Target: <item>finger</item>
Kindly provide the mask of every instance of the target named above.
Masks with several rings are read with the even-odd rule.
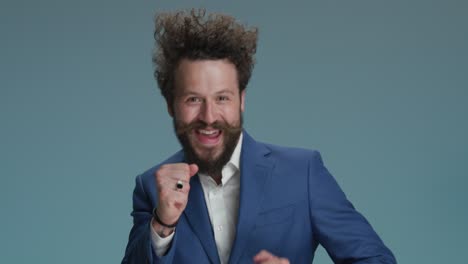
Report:
[[[179,192],[181,192],[187,195],[188,194],[190,190],[190,186],[189,182],[182,181],[178,181],[175,183],[174,190],[174,191]]]
[[[185,163],[177,163],[171,168],[175,171],[178,171],[186,175],[190,176],[190,168],[189,164]]]
[[[199,169],[197,165],[195,164],[190,164],[189,167],[190,171],[189,176],[191,177],[195,175],[198,171]]]
[[[174,192],[188,194],[190,190],[190,185],[188,182],[182,181],[182,187],[180,190],[177,186],[177,182],[179,181],[173,180],[169,180],[171,181],[166,181],[159,183],[159,186],[160,190],[164,189],[169,190],[166,192],[170,193]]]
[[[272,257],[270,258],[265,260],[255,261],[256,264],[291,264],[288,262],[290,261],[284,258]]]
[[[187,195],[188,194],[190,190],[190,186],[189,182],[178,180],[180,181],[173,182],[175,183],[170,183],[168,187],[170,188],[172,185],[172,190],[175,192],[179,192],[183,193]],[[181,187],[183,188],[180,188]]]
[[[286,264],[283,262],[278,258],[273,258],[265,261],[260,262],[256,262],[256,263],[261,264]]]
[[[163,190],[163,189],[172,191],[176,191],[186,193],[188,193],[190,189],[190,183],[187,181],[176,178],[164,178],[160,179],[157,179],[157,187],[159,191]],[[182,188],[179,189],[179,183],[181,183]]]
[[[183,184],[188,183],[189,183],[189,181],[188,177],[184,177],[184,175],[180,174],[174,174],[172,175],[160,176],[155,179],[157,179],[157,183],[162,184],[170,183],[174,183],[174,187],[178,181],[181,181]]]
[[[180,180],[181,181],[185,183],[188,183],[190,180],[190,176],[188,176],[188,174],[175,173],[170,175],[165,176],[161,177],[166,181],[176,182]]]
[[[156,172],[156,177],[161,180],[164,179],[183,180],[188,182],[190,178],[190,170],[187,164],[186,167],[182,166],[168,166],[161,169]]]
[[[275,258],[275,256],[269,252],[265,250],[261,250],[253,259],[255,263],[261,263],[268,260]]]
[[[270,259],[266,260],[260,261],[255,262],[255,264],[276,264],[274,259]]]

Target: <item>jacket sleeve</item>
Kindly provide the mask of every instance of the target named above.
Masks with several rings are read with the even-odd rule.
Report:
[[[129,238],[122,264],[128,264],[151,263],[155,264],[164,263],[172,263],[175,249],[174,249],[177,242],[177,233],[176,231],[169,249],[165,256],[158,258],[153,249],[151,239],[151,229],[150,225],[152,217],[152,210],[154,206],[152,203],[150,198],[143,188],[142,179],[141,175],[136,178],[136,185],[133,194],[133,210],[131,214],[133,218],[133,226],[130,232]]]
[[[395,264],[396,260],[391,251],[387,248],[368,222],[353,206],[347,199],[345,195],[333,177],[325,167],[319,152],[315,152],[309,164],[309,207],[313,228],[316,237],[318,241],[326,250],[329,255],[335,263],[376,263]]]

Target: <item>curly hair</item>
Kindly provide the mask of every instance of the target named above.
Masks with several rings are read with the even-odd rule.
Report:
[[[155,68],[154,75],[157,81],[162,94],[168,104],[172,105],[174,97],[174,79],[175,71],[182,59],[199,60],[227,59],[235,65],[237,71],[239,88],[239,93],[246,88],[252,72],[255,61],[254,56],[256,51],[258,30],[256,27],[248,28],[236,22],[233,17],[221,14],[212,14],[206,15],[205,9],[192,9],[190,12],[186,11],[180,11],[173,13],[162,13],[156,16],[155,25],[154,37],[156,41],[156,47],[152,59]]]

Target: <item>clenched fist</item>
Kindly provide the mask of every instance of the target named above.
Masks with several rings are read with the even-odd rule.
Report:
[[[191,177],[195,175],[198,171],[198,167],[196,164],[178,163],[166,164],[161,166],[155,173],[156,181],[156,186],[158,195],[157,214],[161,221],[167,225],[171,225],[177,222],[179,218],[186,206],[188,198],[188,195],[190,188],[189,182]],[[177,189],[177,182],[179,181],[183,182],[183,189]],[[157,231],[160,227],[158,223],[154,220],[153,225]]]

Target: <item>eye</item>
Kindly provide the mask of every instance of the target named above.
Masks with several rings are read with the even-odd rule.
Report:
[[[218,97],[218,101],[228,101],[229,99],[229,97],[227,96],[222,95]]]
[[[201,102],[201,99],[198,97],[190,97],[185,100],[189,103],[197,103]]]

